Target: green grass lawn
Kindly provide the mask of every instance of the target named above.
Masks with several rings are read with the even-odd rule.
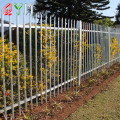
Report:
[[[72,114],[70,114],[72,115],[65,120],[120,120],[120,76],[117,78],[108,85],[108,88],[105,89],[91,100],[86,103],[86,104],[79,108]]]

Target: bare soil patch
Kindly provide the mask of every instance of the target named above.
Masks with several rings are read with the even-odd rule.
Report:
[[[78,87],[78,86],[71,88],[67,91],[62,93],[63,94],[58,95],[55,97],[51,99],[50,99],[48,103],[44,103],[43,105],[39,105],[38,107],[34,106],[33,110],[31,110],[26,113],[25,113],[23,109],[24,114],[23,112],[22,116],[19,116],[17,110],[16,112],[16,116],[15,120],[19,119],[23,120],[27,120],[27,117],[29,117],[34,120],[63,120],[76,110],[78,108],[84,104],[89,100],[93,98],[107,86],[110,81],[112,81],[120,75],[120,63],[115,63],[117,64],[114,64],[107,69],[103,69],[102,72],[95,74],[90,78],[89,78],[86,80],[81,82],[81,86]],[[57,95],[57,92],[56,93]]]

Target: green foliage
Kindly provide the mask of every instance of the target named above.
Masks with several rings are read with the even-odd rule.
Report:
[[[72,100],[69,93],[67,93],[67,95],[65,97],[66,101],[67,99],[67,104],[69,100],[70,102]]]
[[[44,116],[48,115],[50,112],[50,108],[49,110],[47,106],[44,110]]]
[[[78,97],[79,95],[79,91],[77,89],[74,93],[74,97]]]
[[[120,3],[117,7],[117,12],[115,16],[116,19],[115,24],[120,24],[120,19],[119,21],[120,13]]]
[[[12,42],[12,52],[10,49],[10,44],[8,40],[6,39],[4,39],[4,56],[5,66],[3,69],[2,64],[3,58],[2,49],[2,45],[3,41],[1,39],[0,37],[0,108],[4,107],[3,100],[3,95],[4,97],[3,92],[4,87],[3,85],[3,81],[2,81],[4,76],[5,76],[5,80],[6,92],[5,90],[7,103],[8,106],[11,105],[11,77],[12,77],[13,79],[14,95],[14,102],[17,102],[18,100],[18,77],[17,70],[18,72],[17,59],[18,55],[17,54],[17,49],[16,44],[15,46]],[[24,61],[23,56],[20,51],[19,54],[19,62],[20,68],[19,66],[20,77],[19,75],[20,80],[20,84],[19,88],[20,86],[21,99],[24,99],[24,88],[25,90],[24,82],[25,78],[24,76],[24,72],[25,70],[27,74],[26,79],[26,83],[28,92],[27,92],[29,97],[30,82],[29,79],[30,78],[28,70],[28,68],[24,69]],[[10,65],[12,62],[12,76],[11,76],[10,72]],[[12,55],[12,59],[11,61],[11,57]]]
[[[108,70],[104,69],[102,69],[102,74],[106,76],[110,75],[109,74]]]
[[[96,83],[96,79],[90,79],[89,81],[89,85],[90,84]]]
[[[87,1],[85,0],[47,0],[49,1],[43,0],[36,0],[35,4],[34,5],[34,11],[35,13],[38,12],[46,13],[46,11],[50,11],[48,12],[48,16],[53,15],[61,17],[65,17],[68,18],[81,20],[86,21],[93,22],[93,20],[97,20],[101,18],[106,18],[106,16],[104,16],[100,13],[95,10],[105,10],[111,8],[108,6],[110,2],[108,1],[110,0],[104,0],[100,1],[96,0],[92,1],[92,0]]]
[[[96,74],[95,79],[97,79],[101,76],[100,75],[98,72],[97,75]]]
[[[41,48],[40,43],[41,45],[41,36],[40,38],[41,33],[39,29],[37,29],[37,52],[38,60],[37,58],[38,73],[38,77],[37,75],[38,81],[38,92],[41,92],[41,86],[44,91],[46,88],[45,81],[46,83],[46,63],[45,63],[47,59],[47,76],[48,74],[47,79],[47,84],[48,88],[46,89],[49,89],[50,83],[49,80],[50,82],[50,69],[51,67],[51,72],[52,72],[51,76],[52,82],[51,84],[54,85],[53,81],[54,77],[54,62],[55,62],[55,70],[57,66],[57,60],[56,53],[57,51],[55,46],[54,48],[54,44],[56,44],[56,41],[54,41],[54,37],[57,37],[55,32],[55,36],[54,35],[54,31],[51,31],[51,38],[50,35],[50,29],[47,29],[47,40],[46,37],[46,33],[45,29],[42,29],[42,50],[39,48]],[[32,69],[33,77],[34,81],[36,79],[35,72],[35,48],[36,50],[35,45],[35,29],[32,29]],[[26,29],[26,51],[27,65],[29,68],[30,64],[30,48],[29,33],[29,29]],[[20,40],[20,46],[22,54],[23,54],[23,49],[22,51],[23,45],[23,31],[21,28],[20,37],[21,35]],[[40,70],[41,66],[41,59],[39,59],[41,56],[41,52],[42,54],[42,77],[43,75],[42,81],[43,79],[42,85],[40,81],[41,77],[41,68]],[[51,52],[50,49],[50,42],[51,44]],[[56,74],[55,78],[56,77],[58,76]],[[41,26],[45,26],[44,24]],[[49,26],[48,24],[47,26]],[[57,74],[57,71],[56,73]]]
[[[56,109],[58,109],[62,110],[62,107],[61,102],[55,102],[54,104]]]
[[[35,120],[36,118],[36,116],[26,115],[22,112],[25,120]]]
[[[106,26],[113,27],[114,26],[114,22],[109,19],[110,18],[104,18],[106,19],[96,20],[95,19],[94,23],[100,25],[105,26],[108,27]]]

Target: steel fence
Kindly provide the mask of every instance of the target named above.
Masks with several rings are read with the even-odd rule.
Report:
[[[1,20],[1,26],[0,53],[0,106],[0,113],[4,113],[6,117],[9,110],[12,112],[12,116],[14,119],[14,112],[17,107],[19,110],[19,114],[21,115],[22,106],[24,106],[26,111],[30,105],[32,109],[35,102],[37,107],[39,103],[47,102],[51,98],[67,90],[72,87],[80,86],[81,81],[86,79],[96,74],[100,70],[105,67],[108,67],[110,64],[119,60],[120,52],[120,31],[119,29],[102,26],[76,20],[69,19],[50,16],[48,18],[46,14],[44,19],[43,14],[34,14],[34,23],[31,22],[33,13],[31,11],[29,14],[29,24],[25,24],[26,16],[26,11],[23,15],[23,25],[19,25],[19,21],[21,18],[17,15],[16,20],[17,18],[16,25],[11,24],[12,20],[11,16],[9,16],[9,25],[4,23],[4,16],[2,13]],[[7,36],[3,28],[9,28]],[[40,19],[40,23],[38,23],[38,15]]]

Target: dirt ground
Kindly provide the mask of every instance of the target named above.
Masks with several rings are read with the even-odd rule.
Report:
[[[120,74],[119,76],[109,83],[107,87],[106,87],[98,94],[92,99],[87,102],[87,103],[80,107],[66,119],[64,120],[120,120]]]
[[[23,112],[22,116],[18,116],[18,114],[17,110],[15,114],[16,116],[15,120],[19,119],[22,120],[26,120],[29,118],[35,120],[63,120],[69,116],[78,108],[83,105],[88,101],[95,96],[100,92],[107,86],[110,81],[112,81],[120,75],[120,64],[118,63],[111,66],[111,67],[105,70],[103,69],[101,73],[98,73],[96,76],[94,73],[94,77],[92,77],[82,82],[80,87],[77,87],[71,88],[67,91],[62,93],[63,94],[58,95],[52,99],[50,99],[48,103],[44,103],[43,105],[39,105],[38,107],[34,106],[33,110],[31,110],[26,113],[25,113],[23,109],[24,114]]]

